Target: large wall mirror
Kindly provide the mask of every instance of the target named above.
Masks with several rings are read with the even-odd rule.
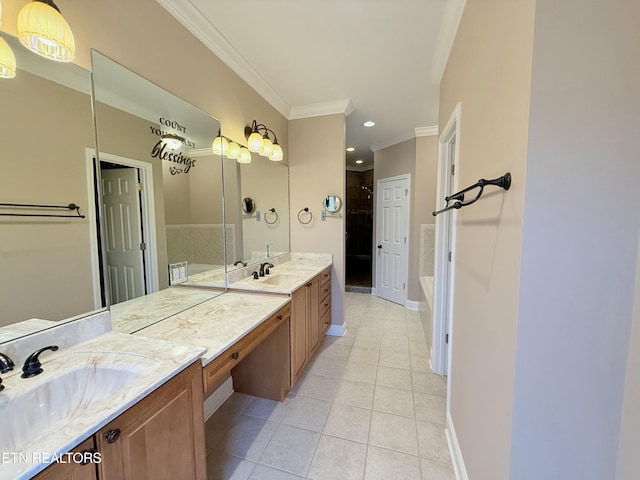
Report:
[[[61,321],[106,307],[99,280],[98,255],[92,221],[88,214],[94,199],[91,185],[93,156],[95,141],[91,108],[90,73],[75,65],[52,62],[27,51],[16,38],[1,32],[16,56],[17,75],[10,79],[0,79],[0,90],[2,146],[0,185],[0,203],[52,206],[78,204],[80,217],[72,210],[38,207],[0,206],[0,282],[0,342],[56,325]],[[61,217],[33,215],[62,215]]]
[[[106,268],[113,325],[115,330],[132,332],[224,292],[225,280],[225,238],[229,246],[234,244],[233,228],[225,228],[223,221],[223,195],[222,160],[212,154],[211,145],[220,130],[219,121],[99,53],[92,51],[92,63],[99,159],[102,184]],[[195,276],[207,274],[209,289],[196,291],[179,285]]]

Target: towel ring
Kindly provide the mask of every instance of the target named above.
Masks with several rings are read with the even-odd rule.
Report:
[[[278,213],[277,213],[275,208],[270,208],[265,212],[264,216],[264,220],[267,224],[271,225],[275,224],[278,220],[279,218]],[[274,214],[270,217],[273,217],[273,221],[269,221],[269,213]]]
[[[308,224],[312,221],[313,217],[312,213],[307,206],[298,212],[298,219],[301,224]],[[304,222],[301,218],[306,214],[308,216],[308,220]]]

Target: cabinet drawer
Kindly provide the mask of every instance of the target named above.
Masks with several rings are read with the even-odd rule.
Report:
[[[324,335],[329,328],[331,324],[331,310],[330,308],[321,316],[320,320],[320,324],[321,334]]]
[[[324,300],[320,302],[319,307],[319,316],[322,317],[328,310],[330,313],[331,307],[331,299],[332,298],[328,297],[324,299]]]
[[[320,290],[319,294],[320,302],[321,303],[327,300],[327,298],[331,293],[331,282],[330,280],[325,283],[320,285]]]
[[[330,267],[320,273],[320,285],[321,287],[326,283],[330,281],[331,277],[331,269]]]
[[[228,373],[252,351],[284,321],[290,316],[290,304],[287,304],[249,333],[239,340],[206,366],[203,371],[204,381],[204,391],[206,392]]]

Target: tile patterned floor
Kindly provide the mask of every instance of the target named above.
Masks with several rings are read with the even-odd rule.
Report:
[[[283,403],[235,393],[206,423],[209,480],[258,480],[352,480],[400,479],[405,480],[454,480],[452,468],[444,432],[446,395],[446,380],[429,372],[427,348],[418,313],[368,294],[346,293],[345,306],[347,333],[344,337],[326,337],[314,359],[287,399]]]

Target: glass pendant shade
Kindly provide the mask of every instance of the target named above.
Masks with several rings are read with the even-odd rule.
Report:
[[[52,60],[62,62],[71,62],[75,55],[75,43],[72,31],[64,18],[50,0],[34,0],[23,7],[17,18],[17,27],[19,40],[26,48],[39,55]]]
[[[162,142],[170,149],[175,150],[181,147],[183,143],[184,139],[178,135],[172,134],[166,134],[161,137]]]
[[[15,56],[12,50],[5,40],[0,36],[0,78],[12,78],[16,76],[16,61]]]
[[[251,163],[252,160],[251,153],[247,148],[243,147],[241,147],[240,151],[240,155],[238,156],[237,161],[239,163],[246,164]]]
[[[214,140],[212,144],[212,150],[215,155],[223,156],[228,154],[229,146],[227,139],[219,135]]]
[[[253,152],[257,153],[261,151],[262,146],[263,138],[261,134],[257,132],[254,132],[249,136],[248,141],[248,151]]]
[[[273,145],[273,150],[269,158],[272,161],[282,161],[283,159],[283,151],[279,144],[275,143]]]
[[[233,142],[229,142],[228,152],[227,154],[227,158],[232,159],[236,159],[239,157],[241,148],[237,143],[232,141]]]
[[[266,157],[270,156],[273,150],[273,145],[270,139],[265,135],[262,141],[262,145],[259,154]]]

